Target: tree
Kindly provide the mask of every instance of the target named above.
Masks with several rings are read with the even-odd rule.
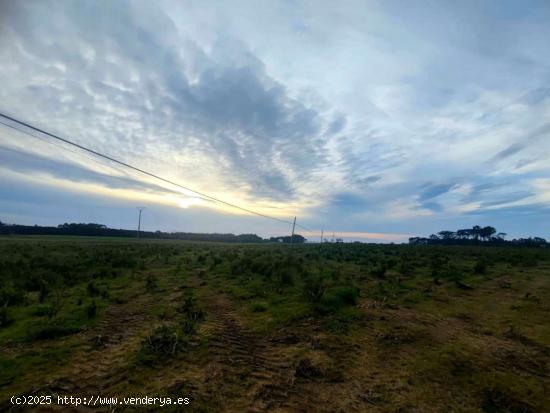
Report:
[[[487,227],[483,227],[480,231],[480,237],[485,240],[487,240],[491,238],[496,232],[496,230],[495,228],[490,226],[485,226]]]
[[[291,236],[280,236],[278,237],[272,237],[268,240],[271,242],[274,242],[291,243]],[[294,234],[293,238],[292,239],[292,243],[304,243],[308,240],[306,238],[298,234]]]
[[[443,230],[445,231],[441,231],[437,234],[439,235],[441,239],[446,240],[450,240],[455,238],[455,232],[451,231]]]
[[[456,233],[457,237],[460,239],[468,239],[470,238],[472,234],[472,230],[468,229],[459,229]]]
[[[472,228],[471,233],[475,240],[478,241],[480,237],[482,228],[479,226],[477,225]]]

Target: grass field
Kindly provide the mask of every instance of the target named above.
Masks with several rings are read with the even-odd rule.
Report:
[[[300,245],[239,245],[74,237],[0,237],[0,411],[19,411],[8,402],[11,395],[90,395],[190,397],[192,403],[184,408],[165,407],[160,411],[221,412],[494,412],[525,413],[550,411],[550,250],[506,247],[454,247],[348,244]],[[36,411],[62,411],[61,407],[51,405]]]

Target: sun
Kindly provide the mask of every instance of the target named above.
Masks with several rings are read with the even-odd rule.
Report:
[[[186,209],[194,205],[196,205],[200,203],[200,201],[198,198],[188,197],[186,198],[179,198],[177,201],[179,207],[182,208]]]

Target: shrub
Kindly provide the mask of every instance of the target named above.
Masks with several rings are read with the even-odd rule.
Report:
[[[20,287],[16,287],[13,283],[9,282],[0,287],[0,306],[10,306],[19,304],[23,302],[25,297],[24,292]]]
[[[89,320],[90,319],[95,318],[97,315],[97,305],[94,299],[86,308],[86,314]]]
[[[162,358],[175,355],[181,348],[181,343],[179,335],[176,328],[163,325],[154,330],[154,331],[143,340],[142,345],[142,351],[147,356],[149,356],[149,361],[151,356]]]
[[[190,293],[185,299],[179,311],[185,315],[187,319],[195,321],[203,320],[204,316],[202,310],[197,307],[195,297]]]
[[[158,287],[157,280],[154,274],[150,273],[149,273],[146,278],[146,289],[149,291],[153,291],[157,289]]]
[[[484,260],[478,260],[475,265],[474,268],[474,272],[477,274],[486,274],[487,270],[487,262]]]
[[[297,377],[310,379],[320,377],[323,375],[323,371],[321,367],[315,364],[308,358],[299,361],[299,362],[295,370],[295,376]]]
[[[382,266],[374,267],[371,271],[371,275],[372,275],[379,278],[384,278],[385,274],[386,274],[387,268],[385,265],[380,265]]]
[[[414,267],[410,260],[411,259],[403,259],[400,264],[398,270],[400,274],[407,277],[412,275],[414,272]]]
[[[356,305],[358,301],[359,296],[359,292],[360,292],[358,288],[353,286],[346,287],[340,287],[334,291],[334,295],[338,300],[340,302],[345,305]]]
[[[50,289],[47,283],[42,279],[40,279],[38,284],[39,290],[39,295],[38,299],[40,303],[43,303],[45,299],[46,299],[50,292]]]
[[[40,317],[47,316],[48,314],[48,310],[49,306],[45,305],[38,305],[33,312],[33,315]]]
[[[4,306],[0,307],[0,329],[5,327],[13,322],[13,320],[11,317],[7,306]]]
[[[323,314],[328,314],[337,312],[341,308],[343,307],[357,304],[359,295],[359,289],[351,286],[347,286],[343,287],[339,287],[329,290],[316,306],[316,310]]]
[[[196,331],[197,321],[192,319],[185,319],[180,323],[180,327],[182,332],[185,336],[189,336],[195,333]]]
[[[46,314],[50,320],[56,316],[60,310],[63,304],[62,298],[60,293],[58,292],[57,292],[52,299],[49,305],[45,306],[46,312]]]
[[[253,312],[264,312],[267,310],[267,306],[265,303],[261,302],[256,302],[251,304],[250,309]]]
[[[275,271],[275,277],[279,286],[286,286],[293,285],[294,281],[294,276],[296,272],[296,269],[291,267],[285,266],[280,266],[282,267],[278,267]]]
[[[96,284],[92,281],[90,281],[87,285],[87,292],[90,297],[95,297],[99,295],[100,294],[100,290]]]
[[[56,324],[48,323],[29,330],[27,337],[27,339],[31,341],[36,340],[42,340],[58,338],[76,333],[81,330],[73,326],[64,326]]]
[[[312,303],[316,303],[320,302],[324,295],[328,287],[326,280],[320,275],[309,275],[304,281],[304,285],[303,289],[305,297]]]

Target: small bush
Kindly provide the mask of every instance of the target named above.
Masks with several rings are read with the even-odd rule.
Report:
[[[58,291],[53,297],[50,303],[46,306],[45,306],[47,318],[51,320],[56,317],[63,305],[63,301],[60,292]]]
[[[323,297],[328,287],[326,280],[322,276],[316,275],[311,275],[304,280],[304,285],[303,289],[305,297],[312,303],[319,303]]]
[[[324,325],[324,326],[328,331],[334,334],[346,334],[352,321],[351,319],[343,317],[330,317]]]
[[[297,271],[293,268],[288,267],[284,268],[279,268],[275,271],[275,275],[277,282],[279,286],[288,286],[293,285],[294,281],[294,276],[296,272]]]
[[[295,370],[295,377],[310,379],[315,378],[321,377],[323,374],[323,369],[319,366],[315,364],[308,358],[299,361],[299,362]]]
[[[317,303],[316,310],[323,314],[335,313],[343,307],[357,304],[359,296],[359,289],[355,287],[339,287],[328,291],[321,301]]]
[[[474,268],[474,273],[479,274],[486,274],[487,272],[487,262],[483,260],[478,260],[475,265]]]
[[[180,323],[180,327],[183,334],[185,336],[190,336],[196,332],[197,325],[197,321],[195,320],[189,319],[185,319]]]
[[[201,309],[197,307],[195,297],[190,293],[185,299],[179,311],[185,315],[187,319],[191,320],[196,321],[202,320],[204,318],[204,314]]]
[[[10,316],[9,311],[7,306],[4,306],[0,307],[0,329],[5,327],[12,323],[13,321],[12,317]]]
[[[154,331],[143,340],[141,349],[147,360],[151,361],[151,357],[165,358],[166,357],[175,355],[180,350],[182,344],[177,329],[166,325],[162,325],[154,330]]]
[[[150,273],[149,273],[146,278],[146,289],[149,291],[153,291],[157,289],[158,287],[157,279],[154,274]]]
[[[400,274],[406,277],[411,276],[414,272],[414,267],[409,259],[405,259],[400,262],[400,264],[398,270]]]
[[[488,388],[484,390],[483,394],[482,411],[488,413],[498,413],[502,412],[519,413],[535,413],[535,409],[531,405],[524,401],[519,399],[517,395],[510,389],[501,386],[501,387]]]
[[[98,296],[101,292],[98,286],[92,281],[90,281],[87,285],[87,292],[90,297],[94,297]]]
[[[340,287],[334,290],[334,295],[338,300],[340,302],[344,305],[356,305],[358,301],[360,290],[356,287],[350,286],[348,287]]]
[[[23,303],[25,297],[23,289],[16,287],[13,283],[9,282],[0,287],[0,306],[11,306]]]
[[[45,299],[46,299],[50,292],[50,289],[47,283],[42,279],[40,279],[38,283],[39,291],[39,295],[38,299],[39,303],[43,303]]]
[[[97,315],[97,311],[98,309],[95,300],[93,300],[86,308],[86,314],[89,320],[90,319],[95,318]]]
[[[374,267],[371,271],[371,275],[378,278],[384,278],[387,270],[387,267],[384,265],[380,265],[382,266]]]
[[[29,330],[27,338],[31,341],[37,340],[41,340],[52,339],[74,334],[81,330],[78,328],[69,326],[65,326],[49,323],[51,324],[41,325],[33,329]]]
[[[253,312],[264,312],[267,310],[267,306],[265,303],[261,302],[255,302],[250,305],[250,310]]]
[[[40,305],[36,307],[33,312],[33,315],[40,317],[47,316],[48,314],[49,306],[45,305]]]

